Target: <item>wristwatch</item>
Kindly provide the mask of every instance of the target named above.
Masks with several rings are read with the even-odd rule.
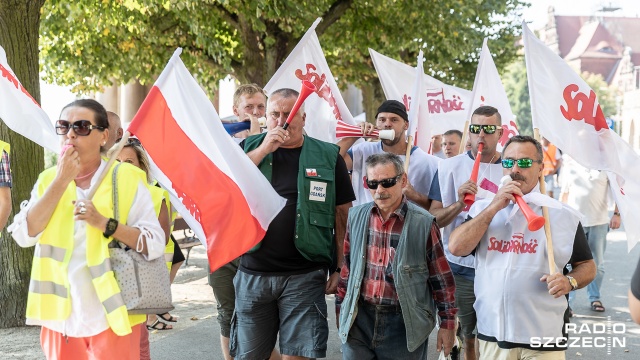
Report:
[[[576,290],[578,287],[578,283],[576,279],[568,275],[566,275],[569,281],[571,286],[572,286],[572,290]]]
[[[107,238],[111,237],[115,232],[118,226],[118,221],[112,218],[110,218],[107,223],[106,226],[105,232],[103,234],[104,237]]]

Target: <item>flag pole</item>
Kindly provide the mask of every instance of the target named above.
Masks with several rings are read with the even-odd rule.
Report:
[[[459,154],[463,153],[464,149],[466,148],[466,144],[468,139],[468,132],[469,124],[469,120],[466,120],[464,124],[463,133],[463,135],[461,139],[461,143],[459,149]]]
[[[101,183],[106,176],[109,172],[111,167],[116,160],[123,147],[127,144],[130,133],[129,131],[125,131],[123,136],[120,141],[116,144],[112,155],[108,161],[106,166],[104,170],[100,174],[97,180],[94,184],[92,188],[91,188],[87,197],[88,200],[92,200],[92,199]]]
[[[411,150],[413,146],[412,144],[413,142],[413,135],[409,135],[407,141],[407,145],[405,157],[404,166],[404,172],[408,175],[408,171],[410,159]]]
[[[550,272],[550,276],[556,273],[555,260],[554,256],[552,238],[551,233],[548,209],[546,206],[542,206],[542,210],[545,221],[544,227],[546,239],[546,246],[548,254],[548,263]],[[546,185],[544,179],[544,173],[541,171],[539,179],[540,189],[541,193],[546,194]],[[538,128],[534,128],[534,138],[540,143],[540,134]]]

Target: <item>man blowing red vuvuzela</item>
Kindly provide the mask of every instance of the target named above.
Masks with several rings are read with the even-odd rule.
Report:
[[[477,324],[481,359],[564,359],[566,346],[559,346],[567,336],[564,325],[568,320],[566,295],[572,290],[584,287],[595,278],[595,265],[577,212],[559,202],[539,192],[539,179],[542,168],[542,149],[540,143],[530,137],[517,135],[513,137],[504,145],[502,162],[505,178],[503,184],[494,198],[476,201],[469,211],[467,220],[452,232],[449,239],[449,249],[453,255],[460,256],[475,254],[475,288],[476,300],[474,305],[478,318]],[[541,205],[548,207],[555,260],[555,271],[550,276],[544,228],[531,232],[522,211],[515,203],[515,196],[521,196],[537,215],[542,213]],[[542,346],[540,339],[554,338],[553,347]],[[570,264],[572,270],[565,274],[565,264]]]

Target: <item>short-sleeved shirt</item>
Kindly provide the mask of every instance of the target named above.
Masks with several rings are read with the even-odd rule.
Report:
[[[273,167],[271,184],[277,193],[286,199],[286,205],[270,224],[258,250],[254,252],[243,255],[240,262],[240,270],[254,274],[263,274],[267,273],[271,275],[300,274],[323,268],[329,268],[330,264],[319,263],[310,261],[303,256],[297,249],[294,242],[296,219],[296,208],[298,196],[298,188],[297,183],[299,167],[299,160],[302,148],[293,149],[279,148],[273,154]],[[335,175],[336,205],[343,205],[356,199],[351,185],[346,165],[343,158],[338,154],[336,161]]]
[[[9,156],[7,152],[3,150],[2,155],[0,161],[0,187],[12,187],[12,178],[10,168],[10,161]]]

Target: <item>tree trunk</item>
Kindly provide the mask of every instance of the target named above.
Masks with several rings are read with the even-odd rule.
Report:
[[[39,73],[39,56],[38,47],[40,16],[40,10],[45,0],[0,0],[0,44],[5,50],[9,64],[22,84],[36,100],[40,102]],[[33,252],[33,248],[21,249],[3,229],[0,239],[0,305],[0,328],[25,325],[25,310]],[[0,139],[11,144],[11,167],[13,178],[12,198],[14,211],[19,210],[21,201],[29,199],[31,189],[44,166],[44,153],[43,148],[10,130],[0,120]],[[10,216],[10,223],[14,212]]]

